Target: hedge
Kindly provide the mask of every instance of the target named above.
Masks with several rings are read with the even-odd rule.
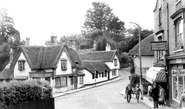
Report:
[[[26,103],[30,101],[38,100],[43,99],[52,98],[52,89],[49,83],[50,82],[38,80],[34,80],[18,81],[12,80],[12,81],[5,83],[1,83],[0,86],[0,101],[1,105],[5,107],[10,105],[14,105],[22,103]]]

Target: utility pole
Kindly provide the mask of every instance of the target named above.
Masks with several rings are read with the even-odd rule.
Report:
[[[141,95],[141,100],[143,100],[143,91],[142,78],[142,65],[141,52],[141,43],[140,45],[141,39],[141,34],[140,36],[141,32],[141,28],[137,23],[133,22],[128,22],[131,23],[137,26],[139,31],[138,30],[139,40],[139,53],[140,67],[140,81]]]

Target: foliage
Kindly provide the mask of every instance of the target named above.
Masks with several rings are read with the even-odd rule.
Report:
[[[128,52],[137,44],[138,44],[139,41],[138,30],[137,28],[131,29],[133,28],[130,28],[126,30],[126,33],[125,31],[126,36],[119,44],[118,48],[120,52]],[[142,29],[140,34],[141,36],[141,40],[142,40],[146,37],[153,33],[153,30],[143,29]]]
[[[19,31],[14,28],[14,23],[13,18],[9,16],[6,9],[5,8],[1,8],[3,9],[0,9],[0,17],[1,21],[0,26],[0,40],[1,38],[0,44],[5,43],[9,43],[14,50],[15,52],[17,49],[17,48],[20,44],[20,35]]]
[[[107,43],[107,41],[105,37],[101,38],[100,38],[97,43],[96,50],[97,51],[104,51]]]
[[[27,102],[36,100],[43,99],[51,98],[52,96],[52,89],[49,84],[49,82],[37,80],[18,81],[16,81],[14,80],[7,83],[1,83],[0,88],[0,99],[1,105],[5,106],[5,107],[10,105],[14,105],[22,103],[27,103]]]
[[[2,71],[4,67],[5,67],[9,60],[9,52],[10,48],[9,50],[10,47],[8,43],[3,43],[2,45],[1,43],[0,50],[0,71]]]
[[[120,54],[120,60],[121,68],[125,68],[130,66],[130,61],[131,59],[128,55],[128,53],[124,53],[126,52]]]
[[[82,32],[85,37],[92,40],[99,41],[99,43],[101,43],[101,41],[100,41],[102,37],[106,37],[106,41],[107,40],[113,44],[114,42],[114,46],[117,47],[118,44],[117,43],[121,41],[123,39],[124,35],[125,34],[122,34],[124,30],[124,22],[122,21],[116,16],[112,13],[112,10],[107,4],[99,2],[94,2],[92,3],[93,7],[88,10],[87,11],[86,17],[83,28]],[[99,44],[100,45],[97,46],[102,45],[104,44]]]

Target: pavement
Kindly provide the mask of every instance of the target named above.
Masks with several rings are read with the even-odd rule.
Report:
[[[117,78],[115,78],[111,80],[96,84],[96,86],[94,85],[86,86],[82,88],[77,89],[68,91],[66,92],[57,93],[53,93],[53,97],[56,98],[58,97],[67,95],[73,93],[89,89],[100,86],[111,83],[117,81],[121,80],[121,78],[119,77]],[[154,109],[153,106],[153,101],[150,101],[147,96],[143,96],[143,100],[140,100],[140,103],[142,103],[148,107],[148,108],[153,109]],[[158,109],[177,109],[175,108],[166,106],[160,107],[160,105]]]

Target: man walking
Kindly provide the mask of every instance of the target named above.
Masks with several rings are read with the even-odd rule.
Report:
[[[152,95],[154,104],[154,108],[157,108],[158,109],[158,105],[159,93],[159,89],[157,85],[155,84],[157,83],[154,83],[152,91]]]

